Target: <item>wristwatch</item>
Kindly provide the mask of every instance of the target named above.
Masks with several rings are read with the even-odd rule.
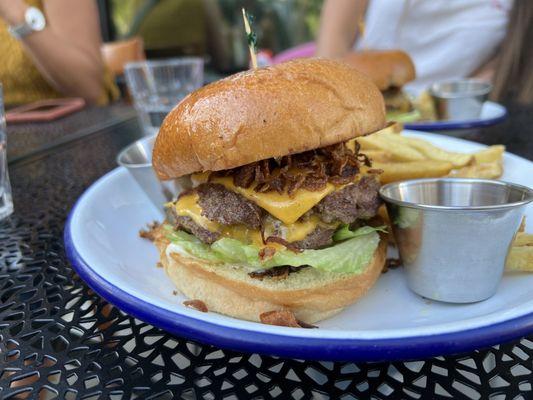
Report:
[[[44,29],[46,25],[46,20],[42,12],[38,8],[32,7],[28,7],[25,12],[24,18],[24,22],[18,25],[14,26],[9,26],[8,30],[11,35],[17,39],[21,39],[34,32],[40,31]]]

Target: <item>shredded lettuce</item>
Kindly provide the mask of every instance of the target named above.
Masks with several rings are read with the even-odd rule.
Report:
[[[367,226],[350,231],[348,226],[344,226],[334,234],[335,245],[321,249],[311,249],[296,253],[289,250],[279,250],[270,258],[261,261],[259,255],[260,247],[253,245],[245,244],[235,239],[227,238],[222,238],[210,245],[206,245],[192,235],[182,231],[174,231],[169,226],[167,236],[170,241],[192,256],[216,264],[239,264],[246,265],[252,269],[264,269],[282,265],[298,266],[307,265],[322,271],[345,273],[361,273],[371,260],[380,240],[377,231],[383,231],[383,227],[376,228]]]
[[[385,226],[374,227],[368,226],[364,226],[352,231],[347,224],[343,224],[334,234],[333,239],[336,243],[337,242],[345,240],[368,234],[375,231],[381,232],[385,232],[387,231]]]
[[[172,243],[177,245],[187,253],[196,258],[202,259],[210,262],[217,263],[221,262],[218,256],[212,251],[210,246],[202,242],[194,236],[181,230],[175,231],[168,225],[163,226],[167,232],[167,237]]]

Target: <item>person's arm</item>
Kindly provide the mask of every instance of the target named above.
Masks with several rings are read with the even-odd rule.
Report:
[[[316,56],[320,56],[334,58],[343,56],[350,51],[357,37],[359,29],[359,25],[363,20],[369,0],[325,0],[321,13],[320,28],[317,44]]]
[[[67,96],[76,96],[84,98],[90,103],[95,103],[101,96],[103,89],[104,68],[100,50],[101,41],[98,13],[95,0],[44,0],[44,12],[47,22],[45,29],[39,32],[34,32],[22,39],[23,46],[45,79],[57,90]],[[0,17],[9,25],[19,25],[24,19],[24,13],[28,6],[23,0],[0,0]]]
[[[471,76],[473,78],[491,82],[493,81],[498,61],[499,55],[497,54],[475,71]]]

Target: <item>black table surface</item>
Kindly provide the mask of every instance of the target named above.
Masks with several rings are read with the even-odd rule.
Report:
[[[291,360],[219,349],[174,336],[125,314],[99,297],[74,273],[65,257],[63,242],[63,228],[67,215],[76,199],[99,177],[115,167],[115,156],[120,149],[141,136],[136,120],[130,116],[86,135],[73,136],[53,146],[38,147],[24,157],[12,157],[10,173],[14,196],[15,214],[0,223],[0,398],[132,399],[136,398],[231,399],[265,398],[316,399],[399,399],[443,399],[456,398],[479,399],[533,399],[533,336],[464,354],[405,362],[359,363],[343,363]],[[468,134],[468,138],[489,144],[502,142],[509,150],[529,159],[533,158],[532,108],[514,108],[508,121],[504,124]]]
[[[36,123],[8,124],[7,130],[9,151],[8,150],[8,162],[16,162],[47,150],[102,130],[115,125],[125,120],[135,118],[135,111],[130,105],[124,102],[117,102],[105,108],[94,107],[86,107],[79,111],[53,121]]]

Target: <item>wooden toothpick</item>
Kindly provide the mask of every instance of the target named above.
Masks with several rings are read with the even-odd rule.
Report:
[[[361,40],[364,37],[366,29],[366,24],[364,18],[360,18],[360,19],[358,22],[358,32]]]
[[[247,35],[247,39],[249,48],[251,63],[253,68],[255,69],[259,66],[257,65],[256,50],[256,39],[255,35],[251,30],[249,18],[244,8],[242,8],[242,12],[244,23],[245,31]]]

